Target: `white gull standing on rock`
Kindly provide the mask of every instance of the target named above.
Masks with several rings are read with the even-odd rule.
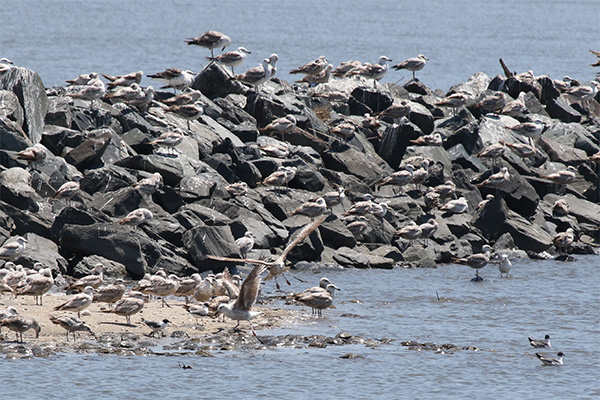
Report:
[[[224,65],[231,67],[232,74],[234,72],[234,67],[241,65],[246,59],[247,55],[252,53],[244,47],[239,47],[236,50],[222,54],[218,56],[214,57],[207,57],[208,60],[214,61],[218,61]]]
[[[466,212],[468,207],[468,203],[465,197],[460,197],[459,199],[455,200],[450,200],[443,205],[440,209],[446,211],[458,214]]]

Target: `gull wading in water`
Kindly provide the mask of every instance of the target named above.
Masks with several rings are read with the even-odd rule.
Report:
[[[254,336],[262,343],[256,334],[252,325],[251,320],[261,314],[262,312],[252,311],[252,307],[255,303],[258,296],[258,292],[260,287],[260,275],[269,267],[263,263],[262,265],[256,265],[244,281],[241,286],[239,295],[235,303],[231,304],[220,304],[217,309],[216,315],[223,314],[229,318],[237,321],[236,330],[239,326],[241,320],[249,321],[248,322]]]
[[[503,274],[506,274],[506,277],[509,277],[509,273],[512,268],[512,264],[506,254],[502,254],[500,262],[498,266],[501,278]]]
[[[307,306],[311,307],[312,311],[312,315],[317,315],[317,317],[322,318],[322,310],[328,308],[332,305],[335,290],[340,290],[336,285],[332,284],[328,284],[324,290],[316,290],[305,292],[297,293],[293,298],[297,301]]]
[[[242,259],[207,255],[207,258],[219,261],[229,262],[246,263],[244,262],[266,266],[269,270],[269,274],[265,277],[265,281],[270,279],[274,279],[278,290],[280,286],[277,280],[277,276],[282,275],[288,285],[292,285],[286,277],[285,278],[284,272],[288,271],[289,267],[285,265],[285,261],[288,254],[292,251],[295,246],[307,237],[318,228],[318,227],[326,218],[326,216],[321,216],[312,222],[304,227],[300,232],[285,248],[279,257],[274,262],[252,259]]]
[[[489,263],[490,257],[491,247],[488,245],[484,245],[482,248],[482,253],[474,254],[465,258],[454,258],[453,260],[458,263],[467,265],[472,268],[476,270],[476,277],[471,280],[474,281],[483,281],[484,279],[478,275],[478,270],[484,267]]]

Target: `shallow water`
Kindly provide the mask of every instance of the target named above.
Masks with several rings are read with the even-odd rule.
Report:
[[[375,63],[383,53],[397,62],[421,53],[431,58],[426,67],[416,75],[429,87],[446,90],[452,85],[464,81],[475,72],[482,71],[492,76],[503,73],[497,60],[502,57],[510,68],[519,72],[533,70],[536,75],[548,74],[556,80],[566,75],[583,80],[593,79],[596,70],[588,65],[597,59],[587,50],[598,49],[600,2],[593,0],[538,0],[534,1],[502,0],[485,1],[467,0],[447,2],[432,0],[413,2],[389,0],[370,2],[356,0],[327,2],[314,0],[296,1],[265,0],[259,2],[226,0],[215,2],[184,0],[167,1],[151,0],[108,0],[91,2],[86,0],[0,0],[0,55],[38,72],[47,86],[59,85],[81,73],[96,71],[113,75],[142,70],[149,74],[173,67],[198,71],[207,61],[208,50],[184,44],[184,40],[211,29],[225,32],[234,40],[228,51],[243,46],[253,52],[240,70],[257,65],[274,51],[279,54],[279,76],[289,81],[295,79],[286,72],[323,54],[334,64],[353,59]],[[383,81],[392,82],[412,77],[408,71],[388,72]],[[144,78],[143,85],[152,84]]]
[[[43,359],[1,361],[0,366],[4,396],[23,397],[23,377],[29,377],[28,397],[63,398],[61,387],[68,386],[70,396],[78,399],[93,393],[93,397],[133,398],[148,395],[173,399],[268,398],[305,399],[309,397],[363,399],[368,398],[492,398],[496,399],[595,398],[599,396],[600,360],[597,356],[600,331],[597,295],[600,290],[599,256],[577,256],[577,261],[566,263],[551,261],[514,261],[512,277],[500,279],[496,267],[490,264],[480,272],[487,280],[482,283],[470,282],[474,272],[466,266],[449,265],[429,270],[354,270],[293,273],[310,284],[292,279],[292,290],[298,290],[315,283],[324,274],[343,290],[336,294],[336,309],[326,310],[322,320],[309,318],[302,324],[275,330],[263,331],[258,335],[292,334],[334,336],[342,331],[368,338],[391,338],[392,343],[374,348],[358,345],[330,346],[326,348],[271,348],[253,351],[215,351],[213,358],[193,356],[155,356],[141,357],[65,354]],[[448,354],[411,350],[399,343],[405,340],[476,347],[478,351],[462,350]],[[561,350],[566,354],[563,367],[543,367],[533,354],[540,351],[552,355]],[[526,337],[542,338],[546,333],[551,335],[553,349],[532,349]],[[340,359],[345,353],[356,353],[364,358]],[[181,370],[177,363],[191,365],[193,369]],[[266,286],[267,293],[273,286],[269,281]]]

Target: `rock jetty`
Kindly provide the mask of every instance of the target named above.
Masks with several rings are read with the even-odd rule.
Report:
[[[157,90],[130,85],[143,96],[105,95],[100,81],[89,96],[73,95],[72,87],[46,87],[36,72],[14,65],[0,80],[0,243],[13,242],[18,235],[27,239],[26,248],[10,260],[31,268],[38,261],[65,275],[84,276],[98,263],[103,263],[107,275],[126,275],[136,280],[161,268],[171,274],[184,275],[211,270],[218,272],[231,265],[210,259],[206,256],[241,257],[236,240],[251,232],[254,241],[247,258],[275,259],[296,233],[324,211],[327,216],[320,226],[286,256],[292,264],[302,261],[327,263],[356,268],[431,267],[479,252],[484,245],[491,245],[494,254],[508,251],[531,257],[549,257],[561,254],[594,253],[599,245],[600,208],[599,204],[600,96],[582,102],[568,95],[563,86],[549,77],[526,74],[492,77],[478,73],[444,93],[414,79],[402,84],[372,84],[360,75],[319,84],[291,84],[275,78],[254,89],[232,79],[230,70],[214,60],[195,77],[187,98],[180,101],[170,89]],[[575,234],[572,243],[556,247],[553,238],[571,228]],[[286,129],[264,129],[280,118],[287,118]],[[311,213],[294,211],[312,202]],[[68,195],[55,195],[67,183]],[[571,79],[569,87],[584,85]]]

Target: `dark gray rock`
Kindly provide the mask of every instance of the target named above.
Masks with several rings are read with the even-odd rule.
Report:
[[[0,120],[9,120],[15,122],[16,126],[22,127],[24,122],[24,112],[22,107],[16,94],[11,91],[7,90],[0,90],[0,103],[4,106],[0,110]]]
[[[336,249],[340,247],[346,247],[353,248],[356,244],[356,240],[353,234],[346,228],[346,224],[339,218],[336,215],[332,214],[319,226],[319,230],[323,239],[325,245]]]
[[[211,62],[206,66],[196,78],[192,86],[193,89],[199,90],[210,99],[214,99],[220,97],[224,97],[231,93],[244,93],[247,89],[239,81],[231,80],[232,74],[225,66],[217,62]]]
[[[65,147],[74,148],[82,144],[85,139],[81,133],[75,130],[69,128],[53,125],[45,125],[41,141],[41,143],[55,155],[57,156],[61,156]]]
[[[581,114],[573,108],[565,98],[566,97],[561,96],[554,100],[550,100],[546,105],[546,110],[550,117],[558,119],[563,122],[580,122],[582,118]]]
[[[405,122],[398,125],[391,126],[385,129],[381,141],[379,153],[382,158],[394,169],[398,168],[403,158],[408,146],[411,145],[410,140],[414,140],[421,136],[421,131],[414,124]]]
[[[59,126],[64,128],[68,128],[72,126],[73,116],[72,108],[70,104],[69,98],[65,96],[53,96],[48,98],[49,102],[49,107],[45,117],[45,124]]]
[[[91,136],[77,147],[67,153],[64,157],[67,162],[82,171],[90,167],[97,166],[101,163],[101,159],[111,140],[112,136],[111,132],[104,130],[99,130],[89,135]]]
[[[186,160],[183,160],[179,158],[172,158],[155,155],[148,155],[142,156],[138,155],[120,159],[115,165],[127,168],[146,171],[150,173],[159,172],[163,177],[164,183],[175,187],[180,182],[184,175],[189,175],[193,174],[193,169]]]
[[[69,269],[68,273],[74,277],[79,279],[87,275],[91,274],[94,267],[98,263],[102,264],[104,268],[103,273],[108,279],[121,278],[125,278],[127,274],[126,267],[121,263],[96,255],[92,255],[81,258],[73,267]]]
[[[189,255],[201,272],[213,269],[219,270],[225,267],[222,263],[211,261],[205,256],[210,255],[229,257],[240,257],[239,250],[229,227],[227,226],[197,226],[186,231],[183,237],[183,243]]]
[[[27,233],[23,235],[28,241],[25,251],[20,256],[13,260],[14,263],[20,264],[27,268],[32,268],[36,262],[42,262],[45,266],[50,268],[55,271],[63,274],[67,272],[67,260],[59,254],[59,247],[52,241],[34,233]]]
[[[393,100],[390,96],[375,89],[368,87],[362,86],[354,89],[351,93],[351,97],[360,103],[366,106],[371,112],[376,113],[380,112],[387,108],[393,104]]]
[[[408,119],[417,126],[418,126],[421,132],[426,135],[432,133],[434,129],[434,118],[431,112],[424,106],[416,102],[410,102],[411,110]]]
[[[540,102],[545,105],[556,99],[560,96],[560,91],[556,87],[552,79],[548,76],[541,76],[536,78],[541,87],[541,94],[539,98]]]
[[[357,176],[358,178],[368,182],[374,182],[387,174],[391,173],[391,170],[383,160],[368,156],[367,154],[358,151],[353,148],[341,144],[322,154],[326,168],[332,169],[338,171]]]
[[[32,145],[30,140],[18,124],[8,119],[0,118],[0,148],[5,150],[20,151]]]
[[[36,192],[30,185],[31,174],[22,168],[11,168],[0,172],[0,186],[1,200],[17,208],[33,212],[37,212],[42,201],[41,197]]]

